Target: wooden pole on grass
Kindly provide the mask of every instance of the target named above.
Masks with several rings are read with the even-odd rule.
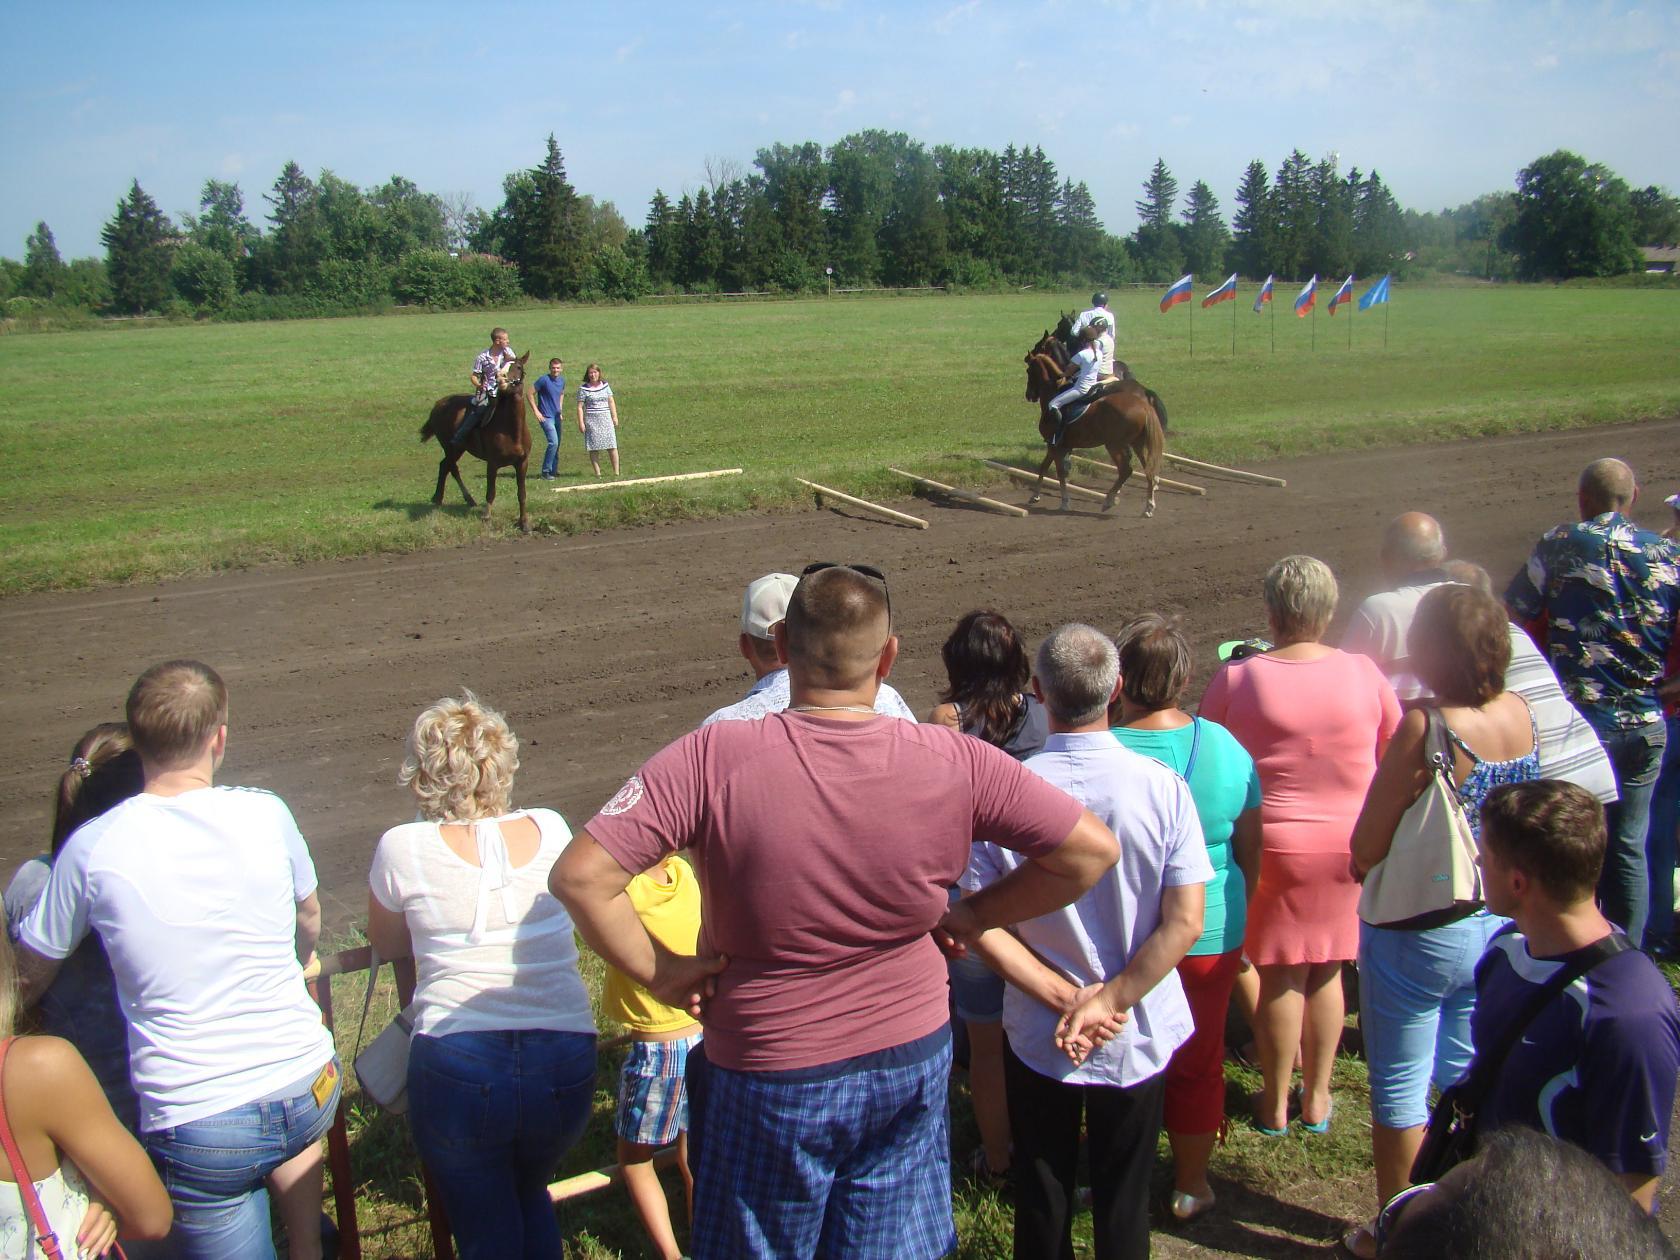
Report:
[[[1179,465],[1225,475],[1240,480],[1281,487],[1287,486],[1286,479],[1270,476],[1197,460],[1164,451],[1164,458]]]
[[[594,1170],[563,1179],[548,1186],[548,1193],[552,1202],[557,1204],[577,1199],[621,1183],[623,1179],[622,1166],[614,1164],[598,1170]],[[673,1144],[656,1152],[651,1161],[656,1170],[666,1168],[675,1163],[678,1149]]]
[[[794,477],[796,481],[816,492],[819,499],[826,496],[860,509],[875,513],[893,521],[921,529],[926,529],[930,526],[926,520],[894,510],[799,477]]]
[[[587,483],[550,488],[556,493],[563,493],[587,491],[712,478],[742,473],[741,467],[692,473],[677,474]]]
[[[1024,509],[982,496],[974,492],[940,482],[924,476],[889,466],[888,471],[907,478],[919,485],[923,485],[950,495],[957,498],[1007,514],[1023,517],[1031,515]]]
[[[1160,487],[1194,495],[1206,497],[1206,488],[1187,483],[1181,482],[1163,477],[1158,477],[1157,481]],[[1105,461],[1074,454],[1069,457],[1078,462],[1089,464],[1108,472],[1119,472],[1115,466]]]

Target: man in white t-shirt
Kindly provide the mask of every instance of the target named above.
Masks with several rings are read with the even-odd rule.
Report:
[[[1447,555],[1442,528],[1434,517],[1420,512],[1406,512],[1393,519],[1384,531],[1379,564],[1390,589],[1369,596],[1354,613],[1341,641],[1342,650],[1369,656],[1387,676],[1402,703],[1429,698],[1423,684],[1411,673],[1407,635],[1419,603],[1431,588],[1449,581],[1441,567]]]
[[[122,1008],[128,1016],[131,1075],[140,1100],[142,1140],[167,1175],[176,1221],[170,1241],[185,1260],[271,1260],[273,1253],[265,1179],[277,1193],[293,1257],[320,1257],[321,1140],[336,1111],[341,1081],[332,1041],[305,986],[301,961],[310,957],[321,926],[316,875],[305,843],[285,803],[266,791],[212,786],[227,744],[227,690],[215,671],[197,661],[177,660],[152,667],[137,680],[127,697],[127,722],[143,766],[145,790],[78,829],[60,852],[44,894],[20,930],[19,975],[26,1003],[45,991],[61,963],[91,931],[97,931],[109,956]]]
[[[1193,1031],[1193,1016],[1175,968],[1202,932],[1206,883],[1214,877],[1194,801],[1184,780],[1170,768],[1124,747],[1108,728],[1108,706],[1119,691],[1119,658],[1113,642],[1090,626],[1070,624],[1053,631],[1037,652],[1032,686],[1047,712],[1051,736],[1024,766],[1076,798],[1119,838],[1121,861],[1069,906],[980,936],[974,950],[1007,980],[1003,1016],[1007,1040],[1005,1074],[1016,1173],[1015,1255],[1068,1254],[1082,1112],[1088,1143],[1097,1254],[1142,1255],[1149,1253],[1149,1186],[1163,1113],[1166,1065]],[[985,841],[974,843],[963,887],[971,893],[989,887],[1022,864],[1018,854]]]
[[[788,573],[769,573],[749,584],[744,595],[738,644],[741,655],[755,673],[755,683],[743,699],[714,711],[702,722],[702,726],[725,720],[755,720],[786,709],[791,702],[788,668],[779,661],[774,637],[776,627],[785,620],[788,602],[800,578]],[[893,686],[881,682],[874,703],[875,712],[915,722],[916,716]]]

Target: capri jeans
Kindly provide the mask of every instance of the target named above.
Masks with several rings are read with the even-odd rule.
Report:
[[[1240,947],[1222,954],[1186,956],[1177,969],[1195,1023],[1192,1035],[1173,1055],[1166,1069],[1164,1115],[1165,1127],[1172,1133],[1188,1135],[1215,1133],[1223,1124],[1225,1097],[1224,1065],[1226,1013],[1243,952]]]
[[[1490,939],[1508,921],[1484,910],[1456,922],[1419,932],[1360,925],[1359,978],[1362,1029],[1369,1072],[1373,1121],[1387,1128],[1402,1129],[1425,1124],[1429,1116],[1429,1086],[1445,1089],[1465,1073],[1472,1056],[1470,1018],[1475,999],[1474,971]]]

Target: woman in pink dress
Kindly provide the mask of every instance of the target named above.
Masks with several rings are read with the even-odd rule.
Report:
[[[1262,786],[1263,847],[1259,880],[1249,910],[1246,953],[1260,975],[1260,996],[1254,1030],[1265,1084],[1255,1101],[1255,1126],[1266,1135],[1281,1135],[1288,1122],[1289,1090],[1297,1047],[1302,1063],[1300,1122],[1309,1132],[1326,1132],[1331,1116],[1330,1076],[1345,1016],[1340,968],[1358,955],[1357,887],[1349,871],[1349,837],[1374,773],[1402,712],[1387,680],[1371,660],[1320,643],[1335,610],[1338,588],[1329,567],[1309,556],[1288,556],[1266,574],[1263,591],[1274,649],[1225,665],[1211,680],[1198,711],[1231,731],[1256,762]]]

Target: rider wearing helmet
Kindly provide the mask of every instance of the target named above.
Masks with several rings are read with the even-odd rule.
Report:
[[[1073,357],[1068,367],[1073,379],[1070,386],[1054,397],[1049,404],[1049,411],[1056,424],[1056,435],[1058,439],[1066,423],[1063,416],[1063,408],[1083,399],[1098,385],[1102,378],[1103,341],[1108,339],[1109,322],[1106,314],[1098,313],[1086,324],[1080,335],[1085,344]],[[1112,341],[1109,340],[1108,359],[1112,363]]]
[[[1100,290],[1092,294],[1092,307],[1079,315],[1071,325],[1070,334],[1077,343],[1085,330],[1099,317],[1106,321],[1106,331],[1099,349],[1101,357],[1100,376],[1106,378],[1114,376],[1115,340],[1117,325],[1114,315],[1108,308],[1108,295]]]

